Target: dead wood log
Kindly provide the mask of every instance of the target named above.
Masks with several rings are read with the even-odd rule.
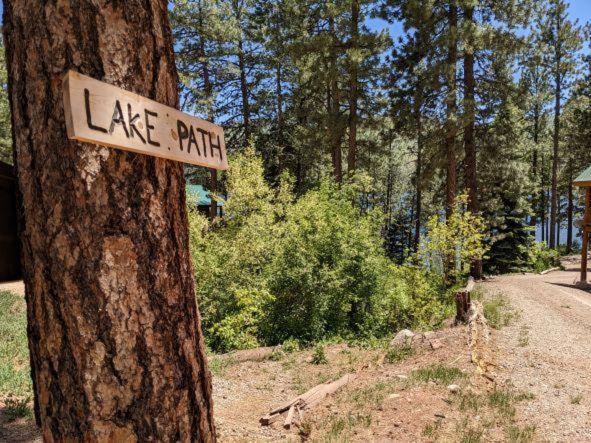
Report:
[[[290,428],[294,417],[296,406],[294,403],[289,409],[287,415],[286,419],[284,423],[284,428],[288,429]]]
[[[560,270],[560,267],[554,267],[545,270],[541,272],[540,271],[540,275],[544,275],[549,273],[552,272]]]
[[[283,403],[266,414],[260,420],[261,425],[268,425],[282,418],[282,416],[287,410],[287,415],[284,422],[284,427],[290,428],[294,421],[296,409],[298,412],[298,417],[301,424],[304,411],[312,408],[317,405],[328,396],[334,393],[347,384],[357,378],[357,374],[347,374],[335,381],[321,384],[312,388],[305,393]]]
[[[471,356],[471,361],[477,366],[477,372],[489,379],[492,377],[490,370],[494,367],[492,350],[490,348],[490,331],[483,311],[483,307],[481,303],[476,301],[471,306],[468,325],[469,340],[469,345]]]
[[[224,359],[230,359],[239,363],[247,361],[261,361],[271,357],[274,351],[281,347],[275,346],[273,347],[262,347],[251,349],[235,351],[223,354],[218,355],[217,358]]]

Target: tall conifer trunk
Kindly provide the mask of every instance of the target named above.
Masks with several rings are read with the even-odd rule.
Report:
[[[474,133],[475,129],[475,92],[474,69],[474,40],[473,36],[474,28],[474,8],[469,2],[464,9],[464,19],[468,28],[464,51],[464,57],[463,61],[464,67],[464,135],[465,167],[466,183],[468,194],[468,209],[475,214],[479,212],[479,207],[477,185],[477,165],[475,139]],[[473,260],[471,264],[471,275],[475,278],[479,279],[482,275],[482,260]]]
[[[329,124],[328,131],[333,167],[333,174],[336,182],[341,183],[343,178],[342,165],[341,138],[340,105],[340,94],[338,82],[337,53],[337,44],[334,17],[330,15],[329,20],[329,34],[331,39],[331,43],[329,59],[328,99]]]
[[[210,381],[196,304],[188,241],[183,164],[74,141],[67,138],[62,101],[62,78],[69,68],[172,106],[178,106],[177,80],[166,2],[155,0],[119,2],[100,2],[87,0],[52,2],[17,0],[4,2],[4,23],[14,141],[14,155],[22,204],[21,240],[27,307],[29,345],[36,417],[45,441],[215,441]]]
[[[456,93],[457,59],[457,4],[455,0],[450,0],[448,7],[448,51],[446,65],[446,87],[447,85],[446,102],[445,146],[446,160],[446,213],[448,217],[452,213],[456,194],[456,157],[457,109]]]
[[[244,146],[248,145],[250,138],[251,131],[250,124],[250,113],[249,90],[246,71],[245,55],[244,52],[242,39],[240,39],[238,43],[238,63],[240,74],[240,85],[242,105],[242,111],[244,135]]]
[[[552,165],[551,192],[550,225],[550,247],[555,249],[556,243],[555,241],[556,237],[557,209],[558,200],[557,189],[558,158],[560,127],[561,99],[562,89],[562,78],[560,68],[562,57],[560,43],[558,40],[555,44],[555,92],[554,119],[553,146]],[[556,24],[555,31],[558,36],[561,29],[561,14],[556,12]]]
[[[573,219],[574,204],[573,201],[573,187],[572,183],[573,179],[572,172],[572,167],[569,167],[569,172],[568,195],[567,220],[567,253],[572,253],[572,245],[573,241],[572,237]]]
[[[349,174],[353,173],[356,168],[357,150],[357,128],[358,112],[357,108],[358,104],[358,72],[356,60],[350,60],[350,71],[349,117],[349,127],[348,152],[347,161]],[[359,0],[351,0],[351,48],[354,52],[359,47],[359,23],[360,9]]]
[[[203,3],[199,1],[199,26],[202,34],[200,37],[200,52],[203,80],[205,97],[208,101],[207,105],[208,111],[208,119],[210,122],[214,122],[215,118],[213,98],[213,86],[211,80],[208,56],[205,45],[204,37],[205,25],[203,17]],[[210,171],[210,177],[209,184],[211,193],[217,193],[217,170],[212,168]],[[214,220],[217,215],[217,203],[215,199],[211,197],[209,213],[210,220]]]
[[[532,156],[532,161],[533,183],[536,183],[538,174],[538,167],[539,162],[538,157],[538,152],[540,117],[539,105],[536,103],[534,107],[534,130],[533,134],[534,148]],[[543,192],[541,188],[537,196],[534,192],[532,196],[533,215],[530,220],[530,226],[535,228],[537,224],[537,218],[539,217],[543,225],[542,216],[543,218],[542,210]],[[535,239],[535,229],[532,233]]]

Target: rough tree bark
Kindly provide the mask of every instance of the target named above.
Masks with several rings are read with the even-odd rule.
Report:
[[[554,124],[553,139],[552,172],[551,184],[550,219],[550,229],[549,248],[556,248],[556,236],[557,208],[558,203],[557,186],[558,159],[560,124],[562,85],[561,65],[562,61],[561,45],[558,41],[555,45],[555,86]],[[556,32],[559,33],[561,28],[561,14],[556,14]]]
[[[203,78],[204,92],[208,102],[208,120],[214,123],[215,116],[213,98],[213,85],[211,80],[208,55],[206,50],[204,38],[202,34],[199,43],[199,48]],[[210,169],[210,193],[217,193],[217,169]],[[199,16],[199,28],[200,32],[203,33],[206,25],[204,22],[203,3],[199,2],[198,6]],[[214,220],[217,215],[217,203],[215,199],[211,198],[209,213],[210,220]]]
[[[4,22],[14,142],[14,156],[22,198],[21,231],[31,367],[35,396],[35,415],[46,441],[215,441],[210,382],[196,304],[188,244],[183,164],[73,141],[67,139],[62,100],[61,78],[69,68],[172,106],[178,106],[177,78],[165,0],[114,2],[91,0],[44,2],[32,0],[4,1]]]
[[[332,38],[329,59],[328,99],[329,125],[328,129],[331,151],[331,155],[333,167],[333,174],[336,182],[340,184],[343,178],[342,165],[341,138],[340,105],[340,94],[338,82],[337,53],[337,47],[338,43],[335,28],[334,17],[329,16],[329,33]]]
[[[537,101],[534,107],[534,125],[533,136],[534,146],[532,156],[532,163],[533,183],[537,182],[539,139],[540,117],[540,107]],[[530,220],[530,226],[534,228],[536,227],[537,223],[537,216],[541,219],[543,215],[541,207],[543,198],[543,192],[540,188],[540,194],[532,193],[532,204],[534,212]],[[534,229],[532,234],[535,239],[536,232]]]
[[[238,62],[240,74],[240,84],[242,104],[243,123],[244,133],[244,147],[248,146],[251,131],[250,124],[250,114],[249,91],[247,79],[245,57],[242,39],[240,39],[238,43]]]
[[[569,178],[567,196],[568,194],[567,219],[567,243],[566,241],[567,249],[567,253],[571,253],[572,251],[573,238],[572,237],[573,220],[574,204],[573,187],[572,183],[573,179],[572,168],[572,164],[569,168]]]
[[[474,8],[469,2],[464,8],[464,19],[468,25],[466,44],[465,44],[463,61],[464,69],[464,112],[465,116],[464,133],[465,166],[466,184],[468,195],[468,209],[476,215],[479,211],[479,206],[477,184],[477,164],[475,138],[474,134],[475,128],[475,90],[474,67],[474,40],[473,33],[475,32],[474,15]],[[479,280],[482,276],[482,260],[476,259],[471,262],[470,272],[472,277]]]
[[[446,215],[449,217],[453,210],[456,192],[456,146],[457,120],[456,80],[457,74],[456,70],[457,56],[457,5],[455,0],[449,1],[448,18],[448,51],[446,63],[446,84],[447,88],[446,99],[445,149],[446,157]]]
[[[348,154],[347,159],[348,169],[348,173],[351,174],[355,171],[357,158],[357,146],[358,94],[358,70],[357,61],[350,60],[349,85],[350,89],[349,94],[349,123]],[[351,49],[356,50],[359,46],[359,31],[360,9],[359,0],[351,0]]]

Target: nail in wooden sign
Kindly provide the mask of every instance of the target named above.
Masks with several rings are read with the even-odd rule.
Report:
[[[217,169],[226,170],[228,166],[223,129],[219,126],[136,94],[80,74],[70,70],[63,78],[63,94],[67,133],[69,138],[144,154]]]

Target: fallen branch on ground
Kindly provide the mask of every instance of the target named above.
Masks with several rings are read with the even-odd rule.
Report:
[[[540,271],[540,275],[544,275],[554,271],[560,270],[560,267],[554,267],[545,270],[541,272]]]
[[[231,359],[237,362],[254,361],[261,361],[271,357],[271,356],[275,350],[280,348],[280,346],[273,347],[261,347],[253,349],[241,350],[218,355],[217,358],[224,359]]]
[[[303,417],[304,411],[312,408],[317,405],[329,395],[334,393],[347,384],[357,378],[357,374],[346,374],[337,380],[332,382],[323,383],[312,388],[305,393],[293,399],[288,401],[273,409],[259,420],[262,425],[268,425],[281,419],[287,410],[284,423],[284,427],[289,429],[293,423],[294,419],[298,419],[301,424]],[[294,412],[298,412],[297,416]]]
[[[477,372],[489,380],[494,381],[494,375],[490,373],[493,366],[494,368],[492,353],[490,347],[490,331],[484,313],[482,304],[477,301],[472,301],[470,309],[468,323],[469,345],[471,356],[471,360],[476,366]]]

